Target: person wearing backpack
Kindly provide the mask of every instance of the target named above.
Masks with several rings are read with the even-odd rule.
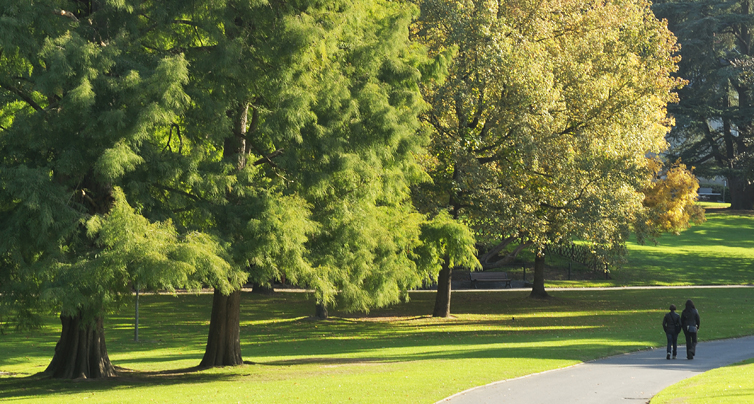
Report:
[[[697,335],[700,324],[700,319],[699,314],[693,302],[690,299],[686,301],[685,308],[681,314],[681,324],[686,340],[687,359],[692,360],[695,355],[695,351],[697,340]]]
[[[671,359],[671,352],[673,359],[676,359],[677,353],[677,339],[682,327],[681,324],[681,316],[676,313],[676,306],[672,303],[669,308],[670,312],[665,314],[663,321],[663,328],[666,334],[667,340],[667,352],[666,359]]]

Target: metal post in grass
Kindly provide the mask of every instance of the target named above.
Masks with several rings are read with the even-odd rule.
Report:
[[[135,320],[134,337],[134,341],[137,342],[139,341],[139,287],[138,282],[136,285],[135,304]]]
[[[571,280],[572,262],[573,264],[574,254],[574,243],[572,242],[570,247],[570,257],[568,269],[568,280]]]
[[[523,279],[525,283],[526,281],[526,268],[524,264],[522,267],[523,275]]]

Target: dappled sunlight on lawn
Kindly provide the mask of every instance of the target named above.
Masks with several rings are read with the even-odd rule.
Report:
[[[356,399],[350,392],[363,390],[376,397],[394,397],[417,388],[417,380],[441,380],[432,390],[442,387],[469,386],[575,364],[583,361],[665,344],[659,323],[670,301],[680,305],[688,296],[695,299],[706,327],[704,339],[754,333],[754,317],[748,299],[754,300],[754,289],[691,289],[553,291],[551,299],[533,300],[526,297],[527,292],[472,292],[453,294],[451,318],[431,318],[434,293],[411,293],[411,302],[373,310],[370,314],[344,313],[333,307],[330,320],[317,321],[312,317],[314,305],[312,295],[290,293],[268,296],[242,293],[241,334],[242,351],[246,366],[202,370],[196,369],[204,353],[212,295],[142,296],[140,318],[140,342],[133,341],[133,307],[127,306],[106,317],[106,339],[113,364],[126,368],[116,380],[81,383],[54,382],[51,386],[32,379],[0,378],[0,399],[15,398],[31,402],[40,397],[54,401],[53,395],[66,402],[89,397],[101,402],[135,400],[166,391],[182,396],[181,401],[207,396],[209,401],[230,402],[240,396],[222,389],[242,391],[256,397],[269,397],[282,401],[308,396],[303,392],[324,387],[335,394]],[[26,376],[43,370],[50,361],[60,327],[58,318],[49,317],[42,331],[28,334],[11,332],[0,338],[0,371],[22,372]],[[738,320],[734,325],[728,321],[732,315]]]
[[[688,284],[703,285],[726,284],[754,284],[754,216],[719,214],[709,214],[707,222],[695,226],[679,235],[665,235],[658,239],[658,246],[648,242],[646,245],[628,244],[628,262],[620,268],[615,268],[611,274],[618,284],[629,285],[651,284],[660,285],[681,285]]]

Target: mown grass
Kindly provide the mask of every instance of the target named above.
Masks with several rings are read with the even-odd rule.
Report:
[[[754,358],[740,363],[712,370],[685,380],[667,388],[658,394],[651,400],[651,404],[664,404],[668,403],[679,404],[705,404],[709,403],[724,404],[754,403]]]
[[[50,359],[59,330],[53,318],[41,332],[5,334],[0,340],[0,371],[17,373],[0,379],[0,401],[58,403],[92,398],[97,402],[207,402],[282,403],[293,402],[430,403],[473,386],[578,363],[586,360],[665,344],[659,324],[668,305],[694,299],[704,318],[707,332],[701,340],[754,334],[754,313],[749,309],[754,298],[754,288],[716,289],[682,289],[555,291],[553,300],[530,300],[525,291],[501,292],[461,292],[453,295],[454,319],[434,319],[430,317],[434,295],[426,292],[411,293],[411,302],[362,316],[350,316],[337,312],[331,321],[313,321],[314,300],[304,294],[287,293],[265,296],[243,293],[242,352],[249,365],[199,371],[194,369],[203,354],[211,302],[211,295],[141,296],[141,343],[134,342],[130,306],[109,317],[106,326],[110,357],[117,366],[130,369],[114,380],[73,382],[44,380],[33,374],[44,369]]]
[[[679,235],[665,234],[657,240],[659,244],[648,242],[642,246],[634,242],[628,243],[628,262],[620,267],[610,269],[610,280],[598,279],[584,281],[548,281],[548,287],[638,286],[731,285],[747,285],[754,284],[754,214],[739,212],[730,212],[724,209],[728,204],[705,203],[707,210],[707,222],[695,226]],[[554,262],[561,267],[567,266],[567,261],[553,257]]]
[[[265,296],[243,293],[242,350],[247,366],[204,370],[193,369],[202,358],[211,309],[211,295],[141,296],[141,342],[133,342],[132,307],[125,307],[107,318],[106,329],[110,358],[122,369],[118,378],[101,381],[50,381],[35,375],[47,366],[59,334],[59,321],[51,317],[41,331],[0,334],[0,375],[10,373],[0,378],[0,401],[56,403],[92,399],[96,402],[205,402],[286,403],[291,402],[430,403],[473,386],[565,366],[600,357],[664,345],[665,337],[658,324],[670,303],[681,305],[688,297],[694,300],[704,318],[705,328],[699,339],[705,340],[754,334],[753,288],[717,288],[671,289],[658,288],[642,290],[551,291],[552,300],[528,300],[528,291],[455,292],[452,300],[453,319],[432,319],[433,292],[412,292],[410,302],[360,316],[334,311],[332,320],[313,321],[314,301],[304,293],[281,293]],[[611,271],[612,280],[546,282],[549,286],[709,285],[754,283],[754,217],[710,211],[707,222],[678,236],[662,236],[659,245],[630,245],[629,265]]]

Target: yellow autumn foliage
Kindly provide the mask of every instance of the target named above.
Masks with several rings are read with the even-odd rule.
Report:
[[[696,204],[699,186],[698,180],[688,168],[678,160],[666,170],[660,160],[653,158],[648,161],[648,167],[656,173],[656,180],[644,190],[644,206],[650,210],[646,225],[653,228],[658,232],[671,232],[676,234],[689,227],[691,222],[700,223],[705,222],[704,209]]]

